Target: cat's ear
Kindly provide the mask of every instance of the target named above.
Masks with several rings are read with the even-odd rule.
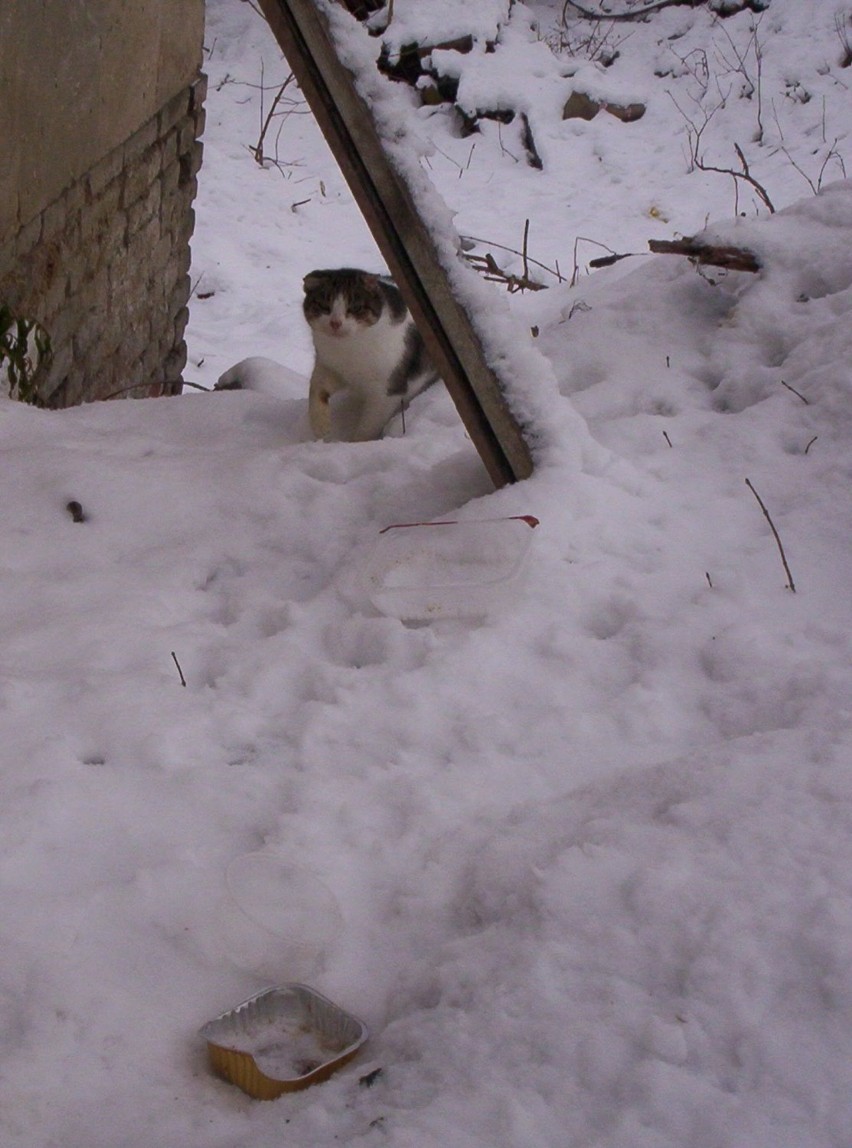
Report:
[[[320,286],[326,276],[324,272],[320,271],[312,271],[305,276],[303,280],[303,289],[305,293],[315,289]]]

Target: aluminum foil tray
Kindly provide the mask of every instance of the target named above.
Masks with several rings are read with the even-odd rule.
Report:
[[[207,1041],[211,1069],[255,1099],[272,1100],[286,1092],[296,1091],[325,1080],[354,1056],[367,1039],[369,1032],[363,1023],[308,986],[296,982],[263,991],[204,1025],[199,1034]]]

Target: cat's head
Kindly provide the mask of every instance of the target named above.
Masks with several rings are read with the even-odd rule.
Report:
[[[303,286],[305,295],[303,305],[304,316],[312,329],[332,338],[345,338],[360,330],[374,325],[382,315],[385,299],[378,276],[361,270],[344,268],[335,270],[315,270],[304,277]]]

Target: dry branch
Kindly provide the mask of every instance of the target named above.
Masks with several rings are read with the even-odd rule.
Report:
[[[787,589],[795,593],[796,589],[780,536],[766,506],[750,480],[746,478],[745,483],[756,499],[769,525],[778,548],[783,566],[788,579]]]
[[[707,244],[689,236],[679,240],[649,240],[649,248],[652,253],[682,255],[696,263],[720,267],[730,270],[735,270],[755,273],[760,270],[761,265],[754,253],[746,249],[723,245]]]
[[[664,8],[674,6],[684,6],[695,7],[703,4],[706,0],[659,0],[632,11],[625,11],[616,13],[591,11],[572,0],[565,0],[563,10],[563,23],[567,8],[571,8],[584,18],[593,21],[631,21]]]
[[[698,7],[704,5],[708,0],[656,0],[633,10],[614,13],[590,10],[574,0],[564,0],[562,15],[563,25],[569,7],[585,19],[596,22],[609,22],[634,20],[668,7],[677,6]],[[749,8],[754,11],[761,11],[770,0],[740,0],[741,8]],[[734,7],[720,10],[719,15],[729,15],[742,9]]]
[[[648,240],[651,253],[660,254],[672,254],[685,256],[695,263],[755,273],[760,270],[761,264],[753,252],[737,247],[704,243],[692,237],[685,237],[679,240]],[[634,257],[638,252],[613,253],[590,260],[589,267],[595,269],[610,266],[624,259]]]
[[[259,137],[256,145],[249,149],[252,153],[255,160],[260,166],[264,165],[265,158],[263,147],[265,137],[276,110],[288,86],[295,81],[292,71],[286,78],[277,92],[268,113],[262,123]],[[262,78],[261,85],[261,113],[262,115],[263,85],[263,73],[261,73]]]
[[[465,259],[486,278],[493,277],[494,281],[504,282],[510,292],[521,290],[543,290],[547,285],[531,278],[530,268],[534,266],[555,277],[560,284],[563,280],[557,263],[555,267],[551,267],[531,257],[528,253],[529,220],[525,221],[522,251],[480,237],[468,236],[461,236]],[[517,276],[501,267],[489,252],[482,255],[469,252],[466,248],[474,244],[486,245],[520,257],[523,264],[522,276]]]
[[[545,289],[546,285],[532,280],[527,273],[518,276],[500,267],[492,255],[487,252],[483,255],[475,254],[465,254],[466,260],[489,281],[503,283],[510,293],[527,290],[540,290]]]

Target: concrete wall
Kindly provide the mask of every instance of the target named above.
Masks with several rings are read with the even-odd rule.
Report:
[[[0,7],[0,138],[3,142],[4,161],[0,168],[0,236],[16,224],[25,224],[106,154],[125,141],[173,97],[196,79],[201,63],[203,28],[203,0],[4,0]],[[20,145],[9,152],[8,141],[16,141]]]
[[[48,329],[55,350],[54,364],[39,393],[52,406],[108,395],[132,385],[144,393],[178,390],[185,357],[183,335],[189,291],[189,241],[193,227],[192,203],[201,156],[204,84],[201,72],[204,0],[2,0],[0,7],[0,138],[4,146],[0,169],[0,298]]]

